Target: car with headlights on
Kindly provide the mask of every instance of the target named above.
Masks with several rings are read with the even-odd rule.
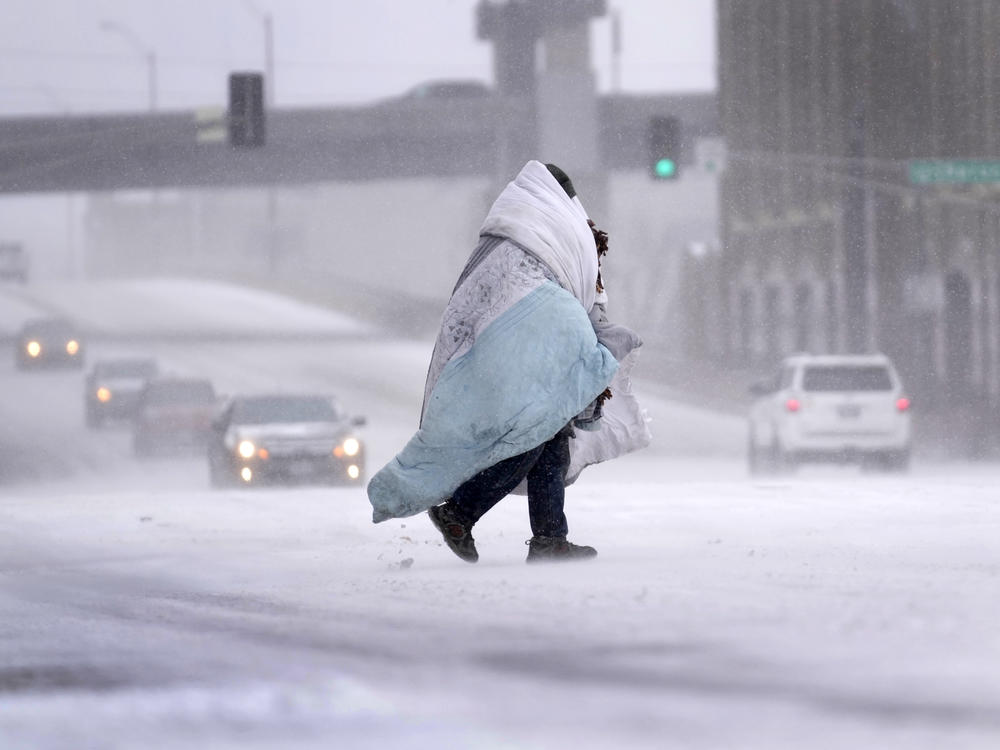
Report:
[[[364,417],[349,417],[334,399],[322,395],[302,394],[239,395],[230,399],[213,421],[208,453],[210,479],[214,486],[273,484],[332,484],[355,485],[364,482],[365,460],[364,445],[356,430],[366,423]]]
[[[131,420],[135,414],[140,395],[147,382],[159,374],[159,368],[156,360],[148,357],[141,358],[119,358],[98,360],[91,367],[85,379],[84,393],[85,409],[85,420],[88,427],[98,427],[110,420]]]
[[[81,368],[84,363],[84,348],[82,336],[70,320],[59,318],[41,318],[27,321],[20,330],[16,339],[16,362],[19,369],[29,369],[57,367]]]
[[[909,466],[911,450],[910,400],[891,361],[883,354],[865,355],[796,355],[785,359],[772,379],[750,388],[756,397],[749,414],[748,461],[751,473],[792,469],[804,462],[853,462],[894,471],[904,471]]]
[[[198,451],[204,450],[210,432],[211,422],[218,407],[218,400],[213,384],[209,380],[195,377],[161,376],[148,381],[138,396],[133,422],[133,448],[136,456],[143,457],[156,454]]]

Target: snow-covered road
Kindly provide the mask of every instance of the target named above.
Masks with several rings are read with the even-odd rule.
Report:
[[[808,469],[793,477],[751,482],[742,465],[743,425],[739,420],[663,400],[652,377],[636,387],[653,416],[654,445],[646,451],[586,472],[569,494],[571,537],[599,548],[598,560],[574,565],[525,566],[526,510],[520,497],[504,501],[476,527],[481,563],[470,567],[451,555],[424,517],[373,525],[363,489],[210,490],[200,457],[136,462],[125,429],[85,430],[82,417],[82,374],[70,372],[21,373],[0,362],[3,465],[17,469],[0,490],[0,748],[994,748],[1000,746],[1000,496],[997,465],[917,465],[909,476],[883,476],[842,469]],[[279,388],[334,391],[351,411],[367,415],[371,469],[399,449],[416,421],[430,344],[359,335],[348,321],[320,323],[316,311],[267,303],[265,317],[295,331],[296,318],[324,328],[317,341],[187,342],[164,339],[94,347],[154,354],[173,369],[208,374],[222,392]],[[121,312],[107,290],[86,303],[92,325]],[[186,301],[213,316],[212,296],[204,290]],[[46,305],[71,304],[63,294],[45,297]]]

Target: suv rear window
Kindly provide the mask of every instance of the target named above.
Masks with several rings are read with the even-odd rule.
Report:
[[[838,365],[834,366],[807,366],[803,374],[803,391],[884,391],[892,390],[892,380],[886,367],[877,365],[867,366],[853,366]]]

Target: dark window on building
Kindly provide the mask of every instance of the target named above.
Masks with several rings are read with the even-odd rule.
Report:
[[[945,282],[945,339],[946,391],[951,398],[960,399],[967,396],[971,380],[972,352],[972,313],[971,286],[965,276],[959,272],[952,272],[947,275]]]
[[[764,319],[765,353],[768,358],[773,360],[780,356],[779,346],[780,334],[780,290],[778,286],[772,285],[766,288],[764,303]]]
[[[738,332],[739,337],[738,346],[738,352],[741,359],[744,363],[749,362],[751,356],[752,346],[753,314],[753,293],[749,290],[743,290],[740,295],[739,302],[739,309],[740,315],[738,323]]]
[[[799,283],[795,290],[794,301],[795,351],[804,352],[809,350],[810,337],[812,325],[812,291],[810,285],[806,283]]]

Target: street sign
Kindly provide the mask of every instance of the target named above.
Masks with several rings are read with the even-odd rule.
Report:
[[[909,162],[909,175],[910,183],[916,185],[941,184],[964,184],[1000,182],[1000,161],[976,160],[920,160]]]
[[[221,107],[208,107],[195,110],[196,141],[200,143],[220,143],[225,141],[227,134],[226,111]]]

